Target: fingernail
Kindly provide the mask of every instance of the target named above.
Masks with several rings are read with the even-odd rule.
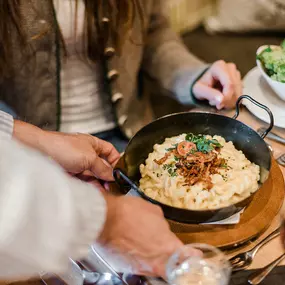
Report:
[[[106,160],[102,159],[103,163],[109,167],[111,168],[111,166]]]
[[[218,103],[221,103],[223,100],[223,96],[219,95],[221,96],[217,96],[216,99],[217,104]]]
[[[216,107],[218,108],[216,109],[221,110],[225,107],[224,104],[221,104]]]

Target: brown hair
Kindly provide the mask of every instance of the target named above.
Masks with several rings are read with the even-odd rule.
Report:
[[[119,53],[124,42],[129,35],[137,13],[138,13],[141,20],[142,31],[144,29],[143,16],[143,11],[141,5],[140,0],[83,0],[85,4],[85,34],[84,41],[89,59],[93,60],[96,56],[100,56],[103,52],[104,48],[109,37],[112,38],[114,46]],[[12,70],[13,60],[12,37],[12,31],[16,31],[20,47],[17,52],[23,52],[29,45],[29,39],[27,39],[22,23],[21,6],[29,3],[29,0],[0,0],[0,79],[4,76],[9,76]],[[108,30],[106,30],[106,26],[102,20],[105,17],[111,20],[108,25]],[[53,4],[53,0],[42,0],[45,1],[49,1],[52,6]],[[78,0],[76,0],[76,7],[78,4]]]

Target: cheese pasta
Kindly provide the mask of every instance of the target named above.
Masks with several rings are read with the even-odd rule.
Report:
[[[246,158],[242,151],[237,150],[231,141],[226,142],[224,138],[219,136],[190,136],[182,133],[181,135],[165,139],[164,143],[154,145],[153,153],[150,153],[144,164],[140,164],[140,171],[141,175],[140,184],[140,189],[148,196],[162,203],[176,207],[197,210],[216,209],[231,205],[245,199],[258,189],[258,182],[260,178],[260,168]]]

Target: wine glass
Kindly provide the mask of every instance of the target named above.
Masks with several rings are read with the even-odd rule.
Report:
[[[223,253],[215,247],[204,244],[191,244],[183,247],[171,256],[166,266],[167,281],[173,285],[227,285],[229,282],[231,271],[230,265],[227,259]]]

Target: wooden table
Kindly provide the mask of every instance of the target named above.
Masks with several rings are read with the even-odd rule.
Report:
[[[272,241],[258,252],[251,267],[251,269],[263,267],[283,253],[284,250],[281,243],[280,239],[276,237],[276,239]],[[247,111],[247,109],[243,108],[238,119],[251,127],[256,130],[261,126],[266,124],[256,118]],[[241,252],[245,250],[249,249],[253,246],[259,241],[261,240],[272,231],[278,227],[279,221],[279,217],[276,217],[271,226],[266,232],[255,241],[250,244],[246,247],[242,247],[239,251]],[[268,140],[268,141],[272,146],[274,150],[274,157],[276,158],[280,156],[281,154],[285,152],[285,145],[284,145]],[[18,283],[12,283],[14,284],[33,285],[37,285],[44,284],[39,281],[28,281],[24,282]],[[284,137],[285,137],[285,129],[274,128],[274,132]],[[230,112],[223,112],[226,116],[231,116],[234,114],[234,110]],[[0,285],[11,284],[11,282],[0,282]],[[281,167],[282,172],[285,178],[285,168]],[[233,254],[237,254],[236,249]],[[284,204],[284,213],[285,211],[285,202]],[[285,261],[281,264],[285,265]],[[229,253],[229,256],[234,255]]]
[[[280,239],[276,237],[276,239],[272,241],[267,245],[262,248],[257,254],[251,267],[252,268],[258,268],[262,267],[266,265],[272,261],[284,252]],[[266,124],[253,116],[247,109],[243,108],[238,119],[239,120],[245,123],[255,130],[262,126],[265,126]],[[285,153],[285,145],[271,141],[272,140],[265,140],[270,143],[274,151],[273,155],[276,159],[283,153]],[[245,248],[243,248],[239,251],[243,251],[250,248],[259,241],[261,240],[272,231],[278,227],[279,223],[279,217],[276,217],[269,229],[265,233],[261,235],[259,239],[252,244]],[[285,129],[278,128],[274,128],[273,131],[281,136],[285,137]],[[282,173],[285,178],[285,167],[280,166]],[[233,115],[235,112],[226,112],[227,115]],[[285,214],[285,202],[282,210]],[[281,264],[285,266],[285,261]],[[238,253],[236,250],[234,254]]]

